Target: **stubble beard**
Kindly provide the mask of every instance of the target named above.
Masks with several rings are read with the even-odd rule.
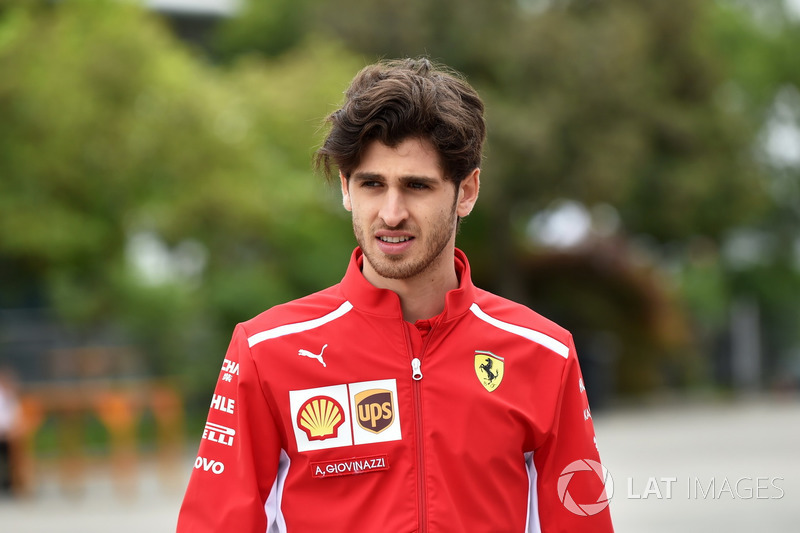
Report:
[[[376,231],[383,229],[392,230],[401,230],[406,229],[405,225],[390,227],[384,225],[373,228],[366,233],[355,216],[353,219],[353,229],[358,243],[366,259],[377,274],[383,278],[399,280],[407,280],[421,275],[438,263],[457,229],[456,205],[454,203],[448,217],[448,223],[435,225],[427,240],[427,244],[421,254],[416,258],[410,258],[403,254],[392,256],[388,256],[377,250],[373,254],[373,248],[367,246],[367,239],[373,239]]]

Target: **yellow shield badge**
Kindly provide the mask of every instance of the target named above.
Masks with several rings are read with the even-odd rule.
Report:
[[[504,374],[504,359],[487,351],[475,351],[474,366],[477,377],[487,391],[492,392],[499,386],[502,381]]]

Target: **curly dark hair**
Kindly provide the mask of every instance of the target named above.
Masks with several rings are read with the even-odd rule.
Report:
[[[331,129],[315,156],[315,168],[322,169],[327,180],[334,178],[331,168],[334,164],[347,179],[361,161],[364,149],[376,139],[391,148],[409,138],[419,138],[429,141],[437,151],[446,178],[458,184],[473,170],[480,167],[486,127],[483,115],[484,105],[476,91],[467,83],[462,75],[442,65],[438,65],[423,57],[414,59],[386,60],[367,66],[356,75],[346,92],[344,105],[325,119]]]

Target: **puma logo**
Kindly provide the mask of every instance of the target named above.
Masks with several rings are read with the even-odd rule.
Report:
[[[298,351],[298,355],[315,359],[317,360],[325,367],[327,366],[323,359],[323,352],[328,347],[326,343],[322,348],[321,352],[319,354],[315,354],[305,349],[301,349]]]

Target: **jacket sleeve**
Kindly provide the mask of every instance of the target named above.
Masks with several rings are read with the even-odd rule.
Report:
[[[568,357],[563,370],[550,434],[542,445],[534,451],[532,458],[537,478],[537,500],[535,512],[540,522],[538,531],[545,533],[609,533],[613,532],[608,500],[613,490],[613,480],[601,464],[590,410],[574,345],[570,338]]]
[[[273,503],[280,455],[280,435],[271,410],[265,398],[257,370],[252,357],[244,328],[240,325],[235,330],[221,369],[197,455],[178,519],[177,533],[229,532],[246,533],[267,531],[267,523],[276,521],[276,516],[267,516],[268,499]]]

